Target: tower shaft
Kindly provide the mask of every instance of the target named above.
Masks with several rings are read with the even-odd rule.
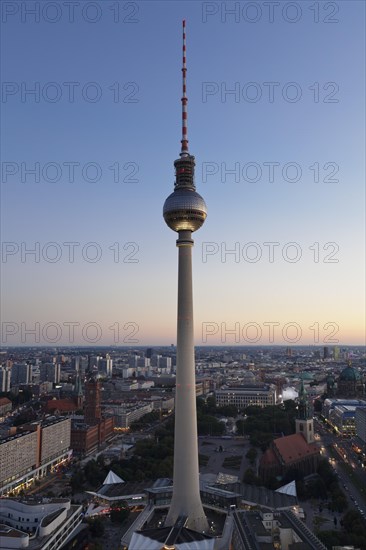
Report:
[[[166,525],[173,525],[179,516],[187,516],[186,526],[197,531],[208,531],[208,525],[200,499],[197,430],[194,345],[193,330],[192,262],[192,253],[193,241],[191,237],[191,231],[179,231],[179,237],[177,241],[178,251],[178,308],[177,331],[177,359],[175,405],[175,431],[174,454],[173,493],[170,509],[166,521]]]

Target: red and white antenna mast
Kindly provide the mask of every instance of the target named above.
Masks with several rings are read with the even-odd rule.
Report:
[[[186,64],[186,22],[187,21],[183,20],[183,55],[182,76],[183,94],[181,99],[182,103],[182,130],[181,151],[180,156],[185,156],[189,155],[188,148],[188,136],[187,117],[188,119],[187,107],[188,99],[186,93],[186,75],[187,71]]]

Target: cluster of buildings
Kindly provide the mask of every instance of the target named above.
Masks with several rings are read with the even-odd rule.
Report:
[[[176,402],[176,348],[150,349],[112,350],[96,353],[80,352],[18,351],[13,359],[5,359],[0,370],[0,383],[18,397],[27,390],[34,396],[29,403],[15,408],[9,396],[0,398],[0,495],[17,494],[75,455],[84,456],[91,455],[113,439],[117,432],[128,432],[132,424],[151,411],[173,412]],[[300,470],[305,476],[316,471],[320,452],[314,441],[312,402],[324,395],[322,413],[327,420],[339,433],[356,436],[366,444],[366,406],[363,358],[352,355],[352,366],[340,358],[341,349],[335,362],[333,350],[321,350],[320,357],[315,357],[314,351],[287,349],[201,349],[197,349],[195,371],[194,396],[215,396],[216,406],[235,405],[240,411],[251,405],[264,407],[281,403],[287,392],[300,403],[295,434],[275,439],[258,463],[258,473],[264,481],[274,477],[286,477],[286,473],[294,469]],[[244,495],[243,488],[206,483],[200,489],[200,497],[204,506],[224,510],[230,517],[234,548],[240,548],[240,533],[250,528],[257,545],[288,541],[288,545],[307,540],[307,532],[300,535],[298,526],[290,526],[290,520],[278,511],[270,494],[264,497],[256,486],[246,486]],[[130,487],[119,479],[119,485],[107,484],[94,496],[106,505],[122,495],[133,503],[142,503],[147,510],[171,504],[173,487],[171,480],[143,487]],[[230,507],[241,507],[243,500],[249,504],[272,502],[271,511],[274,518],[252,517],[241,512],[232,513]],[[37,548],[29,532],[29,542],[20,523],[0,525],[1,535],[11,537],[24,547]],[[12,426],[14,418],[30,410],[36,417],[17,427]],[[68,511],[60,514],[66,538],[68,526],[80,521],[78,511],[67,524]],[[111,456],[121,456],[121,448],[110,449]],[[185,529],[175,540],[182,540],[188,535]],[[57,548],[50,542],[48,548]]]
[[[365,382],[363,374],[349,364],[340,372],[339,376],[329,375],[326,380],[327,384],[326,392],[327,398],[323,401],[322,412],[323,416],[336,432],[343,436],[350,437],[357,436],[366,445],[366,439],[365,434],[362,428],[364,415],[366,414],[366,403]]]
[[[8,435],[0,439],[0,495],[7,494],[13,491],[19,491],[26,488],[36,480],[44,476],[70,457],[71,431],[71,419],[65,418],[49,417],[42,421],[36,421],[17,428],[10,428]]]
[[[34,366],[26,362],[17,363],[9,360],[4,366],[0,367],[0,391],[5,392],[9,392],[12,388],[35,383],[49,382],[52,384],[56,384],[60,382],[61,374],[61,364],[56,362],[44,362],[40,363],[36,362]]]

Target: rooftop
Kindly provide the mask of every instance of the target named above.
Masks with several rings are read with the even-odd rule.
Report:
[[[283,461],[283,462],[287,463],[295,461],[308,456],[314,455],[319,453],[319,447],[314,443],[308,444],[304,438],[301,434],[293,434],[291,435],[282,437],[274,440],[273,443],[280,455]]]
[[[4,524],[0,524],[0,537],[3,536],[15,538],[25,538],[29,536],[25,533],[17,529],[15,529]]]
[[[0,399],[0,406],[12,404],[11,400],[7,399],[9,398],[3,397],[1,398]]]
[[[98,496],[109,498],[121,497],[122,498],[132,495],[140,494],[144,494],[146,490],[152,486],[153,482],[146,481],[142,482],[126,482],[104,485],[94,493]]]

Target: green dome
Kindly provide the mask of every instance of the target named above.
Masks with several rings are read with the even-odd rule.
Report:
[[[350,366],[347,366],[341,373],[339,379],[341,381],[350,381],[348,382],[360,380],[360,373]]]

